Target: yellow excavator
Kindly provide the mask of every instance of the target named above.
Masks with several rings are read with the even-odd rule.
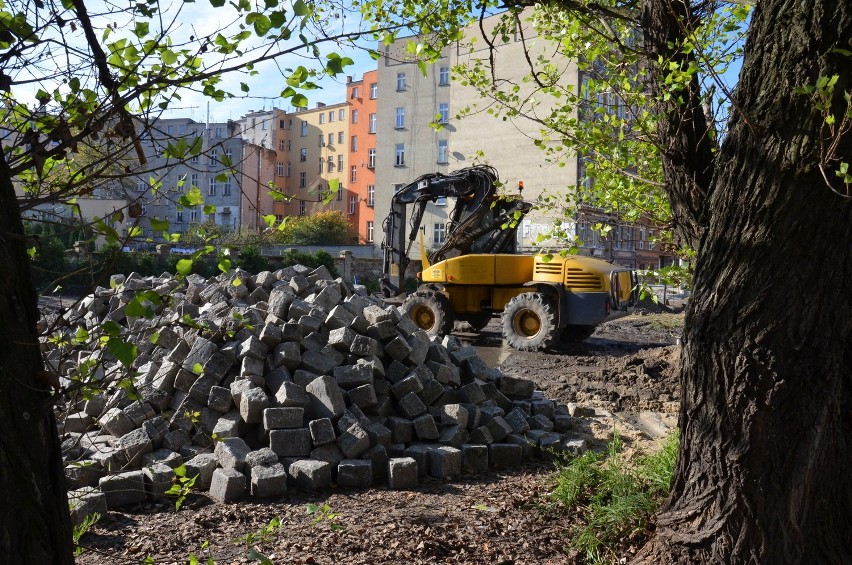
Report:
[[[423,175],[393,195],[390,213],[384,223],[382,292],[388,301],[398,303],[417,325],[432,336],[451,333],[455,320],[468,322],[476,331],[480,330],[494,317],[500,315],[503,339],[513,348],[525,351],[543,350],[559,340],[578,341],[588,338],[600,323],[628,314],[637,302],[636,279],[632,270],[603,260],[585,256],[535,255],[517,254],[517,227],[532,206],[521,199],[520,188],[517,196],[498,195],[499,177],[492,167],[481,165],[458,170],[448,174],[434,173]],[[445,243],[428,257],[419,229],[428,203],[443,198],[456,198],[455,206],[450,214]],[[420,284],[415,292],[406,295],[402,288],[410,261],[409,254],[419,235],[422,269],[417,275]],[[407,214],[409,206],[414,207],[409,219]]]

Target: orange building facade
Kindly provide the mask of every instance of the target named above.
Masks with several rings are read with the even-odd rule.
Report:
[[[378,235],[378,228],[375,224],[375,215],[374,211],[375,199],[376,136],[378,85],[378,71],[371,71],[364,74],[360,81],[347,80],[347,101],[350,109],[349,132],[349,167],[347,173],[347,180],[349,191],[348,214],[352,225],[356,227],[361,241],[367,243],[374,243]]]

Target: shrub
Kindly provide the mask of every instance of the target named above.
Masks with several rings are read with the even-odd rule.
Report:
[[[359,241],[357,232],[342,212],[336,211],[325,211],[310,216],[288,217],[286,222],[282,228],[277,230],[270,236],[273,242],[279,244],[306,245],[340,245],[355,244]]]

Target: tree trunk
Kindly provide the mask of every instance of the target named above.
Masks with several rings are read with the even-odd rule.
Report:
[[[649,76],[651,90],[657,101],[657,142],[660,148],[675,234],[681,244],[697,250],[707,224],[706,205],[709,197],[714,163],[715,138],[705,115],[697,72],[681,84],[679,89],[672,91],[671,86],[664,84],[664,77],[671,74],[669,64],[684,73],[699,64],[692,50],[684,53],[682,47],[697,21],[689,2],[682,0],[645,0],[641,15],[644,45],[652,70]],[[657,58],[664,60],[663,68],[658,70]]]
[[[70,521],[60,447],[49,392],[44,388],[43,365],[36,332],[38,316],[36,294],[31,281],[21,218],[8,168],[4,158],[0,155],[0,290],[0,563],[17,564],[73,564]]]
[[[698,563],[850,563],[852,551],[852,289],[852,201],[831,190],[819,169],[821,141],[827,137],[822,118],[807,95],[794,93],[796,87],[815,84],[819,76],[839,75],[831,108],[838,117],[848,110],[842,92],[852,90],[852,59],[832,51],[836,47],[851,49],[852,7],[851,2],[762,0],[755,10],[736,98],[744,116],[736,117],[716,162],[716,177],[708,209],[710,223],[697,262],[693,297],[684,331],[680,454],[670,501],[658,517],[656,536],[643,548],[638,561]],[[840,140],[838,156],[852,162],[852,134]]]

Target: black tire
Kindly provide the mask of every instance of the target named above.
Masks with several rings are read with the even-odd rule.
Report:
[[[402,312],[408,315],[417,326],[427,332],[430,336],[447,335],[453,331],[454,317],[452,306],[448,298],[442,293],[431,291],[418,291],[407,298],[402,305]]]
[[[597,326],[591,325],[569,325],[562,329],[561,337],[561,341],[568,342],[575,342],[582,341],[590,337],[595,331]]]
[[[525,293],[514,297],[507,305],[502,315],[501,321],[503,338],[512,347],[521,351],[535,351],[545,349],[551,345],[557,335],[555,308],[552,302],[546,295],[539,293]]]

